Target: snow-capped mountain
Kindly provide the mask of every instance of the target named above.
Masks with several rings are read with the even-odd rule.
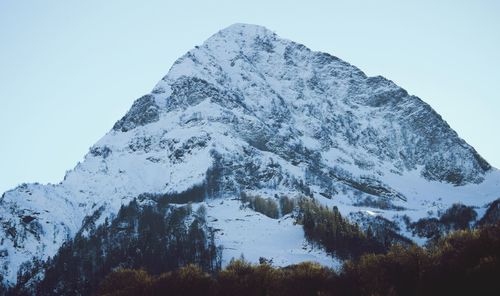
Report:
[[[432,216],[456,202],[479,207],[479,214],[485,213],[484,205],[500,196],[500,172],[489,165],[473,148],[460,138],[430,106],[384,77],[368,77],[359,69],[327,53],[315,52],[300,44],[281,38],[265,28],[253,25],[235,24],[219,32],[178,59],[167,74],[150,93],[138,99],[127,114],[114,125],[113,129],[92,147],[83,162],[67,173],[63,181],[55,185],[24,184],[3,194],[0,200],[0,273],[5,284],[15,283],[17,272],[23,263],[35,257],[43,260],[55,254],[60,246],[80,230],[85,217],[98,213],[97,224],[116,214],[121,206],[142,194],[159,194],[183,191],[203,183],[210,184],[211,194],[201,203],[207,206],[209,223],[218,230],[216,240],[224,246],[223,261],[242,255],[254,262],[261,256],[273,259],[274,264],[283,265],[308,260],[334,266],[335,261],[321,249],[314,248],[305,240],[303,230],[288,216],[272,219],[246,208],[241,208],[236,198],[243,192],[264,196],[308,194],[327,206],[337,206],[341,212],[362,223],[378,215],[399,223],[405,214],[412,220]],[[401,233],[420,243],[424,240],[402,229]],[[207,171],[214,172],[207,178]]]

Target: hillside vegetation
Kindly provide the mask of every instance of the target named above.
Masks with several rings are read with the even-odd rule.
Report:
[[[148,295],[381,295],[496,295],[500,288],[499,278],[500,272],[500,223],[473,230],[462,230],[454,232],[427,248],[394,246],[385,254],[366,254],[361,256],[359,260],[346,262],[339,273],[314,263],[307,262],[282,268],[273,267],[266,259],[262,258],[261,263],[256,265],[251,264],[242,259],[234,260],[225,268],[219,272],[211,275],[194,265],[188,265],[175,271],[153,276],[142,270],[123,269],[114,272],[105,279],[96,294],[105,296]]]

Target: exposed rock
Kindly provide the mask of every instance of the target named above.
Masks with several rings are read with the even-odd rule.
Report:
[[[119,131],[126,132],[135,128],[138,126],[142,126],[159,120],[159,108],[156,103],[153,95],[146,95],[136,100],[131,108],[124,117],[117,122],[112,129]]]

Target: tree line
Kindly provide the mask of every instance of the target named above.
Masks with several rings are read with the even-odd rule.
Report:
[[[378,240],[371,231],[364,232],[358,225],[352,223],[347,219],[342,216],[337,207],[329,208],[319,204],[316,200],[305,197],[301,197],[298,202],[299,213],[297,219],[298,222],[303,225],[304,232],[307,240],[324,248],[328,253],[344,259],[355,258],[359,257],[362,253],[381,253],[385,251],[387,247]]]
[[[142,270],[122,269],[114,272],[105,278],[96,293],[103,296],[154,295],[306,295],[416,295],[497,295],[500,288],[498,277],[500,273],[500,224],[484,226],[474,230],[461,230],[452,233],[426,248],[416,246],[406,247],[395,245],[385,254],[364,254],[359,259],[346,261],[339,272],[315,263],[307,262],[286,267],[274,267],[266,260],[261,260],[261,264],[250,264],[243,259],[233,260],[221,271],[211,274],[194,265],[188,265],[175,271],[154,276]]]
[[[174,205],[163,199],[153,203],[141,204],[136,200],[127,205],[123,205],[116,216],[110,223],[108,219],[88,235],[81,232],[72,240],[65,243],[54,257],[44,262],[37,262],[28,268],[20,269],[16,286],[8,293],[14,295],[89,295],[94,291],[105,276],[117,268],[142,268],[153,274],[158,274],[190,264],[197,264],[205,272],[213,272],[220,269],[222,249],[215,244],[214,231],[206,225],[206,209],[200,205],[195,212],[190,205]],[[194,188],[194,191],[201,194],[199,188]],[[42,274],[40,282],[35,280]],[[183,193],[180,197],[185,197],[188,193]]]

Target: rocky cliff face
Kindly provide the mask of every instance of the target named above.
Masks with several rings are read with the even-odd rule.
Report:
[[[224,261],[243,253],[252,261],[262,256],[275,259],[275,263],[283,265],[304,260],[314,260],[331,265],[333,261],[322,251],[311,247],[304,239],[302,230],[287,218],[271,219],[241,207],[232,199],[244,192],[270,197],[281,195],[308,195],[329,206],[337,206],[343,214],[349,214],[358,221],[368,221],[376,215],[400,224],[404,215],[412,220],[435,215],[456,201],[479,207],[491,201],[500,193],[500,175],[469,145],[459,137],[429,105],[382,76],[368,77],[359,69],[327,53],[315,52],[300,44],[287,40],[260,26],[235,24],[217,33],[176,61],[168,73],[150,93],[137,100],[127,114],[94,146],[80,163],[57,185],[24,184],[3,194],[0,203],[0,273],[5,284],[14,283],[21,265],[34,257],[43,260],[55,254],[64,241],[72,238],[81,229],[84,218],[93,215],[96,225],[115,215],[122,204],[127,204],[135,197],[184,191],[196,185],[207,184],[205,203],[208,207],[209,223],[218,230],[217,241],[224,246]],[[402,227],[400,233],[420,242],[421,238],[414,236]]]

